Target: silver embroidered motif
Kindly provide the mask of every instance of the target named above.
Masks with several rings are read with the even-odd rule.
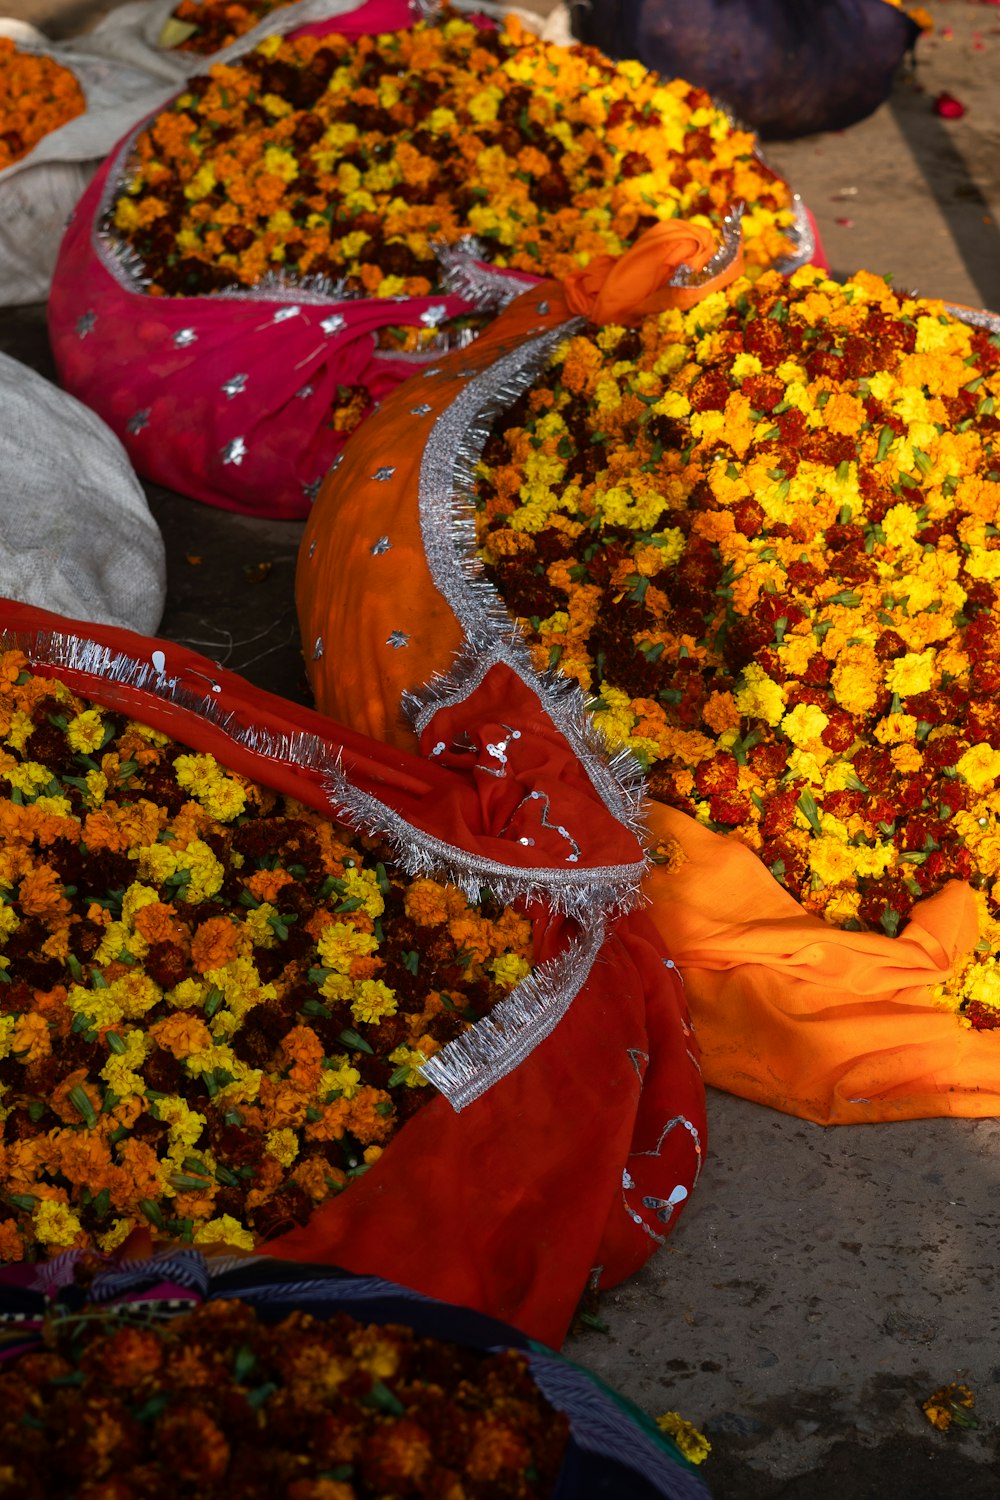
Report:
[[[175,333],[172,341],[175,346],[179,348],[187,347],[197,341],[197,333],[195,329],[189,327],[180,330]]]
[[[324,644],[321,636],[317,636],[315,640],[312,654],[312,658],[315,662],[323,658],[324,652]]]
[[[221,451],[222,463],[240,465],[247,452],[247,448],[243,436],[238,436],[230,441]]]
[[[314,387],[310,384],[306,384],[298,390],[295,394],[298,399],[306,399],[314,393]]]
[[[431,405],[427,404],[422,404],[410,409],[410,414],[416,416],[424,416],[430,414],[433,409]]]
[[[126,424],[127,431],[133,435],[138,435],[144,428],[148,426],[150,417],[150,409],[143,409],[134,413],[128,420]]]
[[[372,544],[369,550],[372,556],[380,556],[386,554],[391,548],[391,542],[387,534],[378,538],[376,542]]]
[[[437,304],[429,307],[419,316],[420,323],[429,328],[435,328],[447,318],[448,314],[447,306],[443,304]]]
[[[386,482],[392,478],[396,471],[395,466],[383,465],[377,469],[371,477],[376,481]]]
[[[545,316],[550,312],[550,304],[546,301],[543,300],[536,304],[536,310],[540,315]]]
[[[343,460],[343,453],[341,452],[335,458],[330,467],[330,473],[335,472],[340,466]]]
[[[310,559],[314,556],[317,546],[317,542],[314,538],[310,543],[308,550],[308,556]]]
[[[76,332],[82,341],[93,329],[96,324],[97,318],[94,310],[88,310],[79,318],[76,324]]]
[[[314,480],[303,485],[302,489],[303,494],[310,504],[314,503],[319,493],[322,486],[322,476]]]
[[[230,399],[244,391],[248,378],[246,373],[235,374],[220,387],[222,393],[226,395]]]
[[[388,636],[385,644],[395,649],[400,649],[408,645],[410,638],[408,634],[399,630],[394,630]]]
[[[296,305],[282,307],[275,311],[272,320],[273,324],[279,324],[301,314],[302,308]]]
[[[319,325],[322,332],[328,335],[333,335],[342,331],[347,325],[347,319],[341,314],[335,313],[321,320]]]

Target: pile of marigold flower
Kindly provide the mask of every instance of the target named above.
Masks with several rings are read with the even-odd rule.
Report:
[[[1000,420],[1000,335],[960,322],[937,303],[897,295],[884,281],[863,272],[841,286],[809,267],[785,281],[773,272],[710,295],[688,313],[667,312],[634,328],[589,329],[561,344],[539,382],[496,425],[483,455],[477,489],[480,549],[489,575],[526,628],[540,664],[557,664],[596,696],[595,719],[612,743],[629,745],[650,769],[653,794],[751,847],[806,908],[841,927],[898,933],[916,901],[957,877],[975,886],[980,912],[980,950],[939,996],[978,1029],[1000,1025],[1000,597]]]
[[[531,970],[529,921],[488,897],[471,906],[456,888],[393,871],[386,848],[222,769],[209,754],[191,754],[159,733],[82,702],[59,681],[32,675],[19,652],[0,654],[0,1189],[0,1261],[35,1259],[69,1246],[114,1250],[137,1225],[152,1226],[154,1238],[249,1248],[298,1222],[374,1163],[407,1118],[433,1095],[419,1071],[421,1064],[495,1005]]]
[[[171,1500],[175,1497],[287,1497],[291,1500],[373,1500],[383,1496],[515,1500],[552,1495],[567,1442],[567,1420],[543,1401],[522,1354],[509,1350],[486,1354],[415,1335],[408,1327],[365,1324],[343,1313],[324,1321],[297,1311],[278,1323],[264,1321],[239,1301],[216,1301],[159,1325],[123,1310],[94,1307],[48,1320],[45,1345],[0,1367],[0,1434],[5,1494],[16,1500],[112,1494],[119,1500]]]
[[[344,296],[415,297],[442,289],[436,249],[475,235],[492,264],[545,276],[566,274],[602,252],[620,253],[650,224],[675,215],[714,225],[738,202],[745,203],[744,238],[748,266],[759,270],[789,251],[790,192],[754,155],[754,136],[734,128],[704,92],[680,81],[666,82],[634,62],[613,63],[591,48],[561,48],[531,36],[511,17],[500,30],[455,17],[376,37],[269,38],[235,66],[214,65],[138,135],[105,228],[138,255],[145,269],[150,295],[202,295],[259,282],[270,272],[294,279],[322,277]]]
[[[9,38],[0,36],[0,171],[27,154],[48,134],[83,112],[87,105],[81,87],[73,74],[49,57],[19,50]]]
[[[274,11],[288,4],[290,0],[180,0],[165,25],[161,44],[176,50],[202,55],[209,55],[221,50],[250,31]]]

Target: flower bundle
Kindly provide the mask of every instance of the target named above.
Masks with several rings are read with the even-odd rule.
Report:
[[[594,718],[612,743],[627,745],[649,766],[653,795],[749,846],[808,910],[843,928],[898,934],[916,901],[956,878],[973,883],[980,912],[980,949],[939,995],[974,1028],[1000,1025],[1000,764],[998,582],[1000,575],[999,333],[959,320],[939,303],[898,295],[881,279],[861,272],[842,287],[807,267],[786,281],[771,273],[711,295],[690,310],[649,317],[637,328],[588,329],[562,342],[536,385],[494,426],[477,479],[479,546],[489,577],[525,626],[540,664],[557,664],[595,695]]]
[[[542,276],[564,274],[602,253],[619,253],[656,219],[680,216],[717,224],[738,200],[747,204],[743,225],[748,265],[759,270],[789,252],[790,191],[756,158],[752,134],[735,129],[704,93],[680,81],[666,82],[635,63],[614,64],[592,49],[563,48],[531,36],[512,17],[498,30],[456,18],[375,37],[269,38],[235,66],[215,65],[139,134],[107,218],[107,231],[139,257],[151,295],[200,295],[258,283],[271,272],[291,279],[321,278],[346,295],[386,298],[417,297],[442,290],[437,250],[474,236],[493,265]]]
[[[376,1161],[403,1123],[432,1095],[419,1066],[503,999],[532,968],[530,922],[487,895],[474,905],[452,886],[396,874],[386,848],[222,768],[210,754],[189,754],[165,735],[88,704],[59,681],[30,674],[19,651],[0,656],[0,1104],[6,1124],[0,1151],[0,1259],[30,1261],[67,1246],[114,1250],[137,1225],[151,1225],[157,1237],[249,1249],[282,1229],[307,1222],[317,1205],[339,1193]]]
[[[570,1423],[539,1393],[525,1354],[516,1349],[479,1350],[416,1334],[407,1326],[367,1323],[340,1310],[323,1319],[298,1310],[274,1323],[241,1301],[218,1300],[166,1321],[152,1322],[133,1307],[90,1306],[49,1319],[45,1348],[23,1354],[0,1373],[0,1433],[8,1494],[22,1500],[52,1494],[102,1493],[156,1500],[177,1495],[262,1497],[279,1493],[297,1500],[349,1500],[388,1495],[510,1500],[552,1495],[567,1444]]]
[[[43,137],[82,113],[87,105],[79,83],[73,73],[47,56],[20,50],[10,38],[0,36],[0,171],[27,155]]]

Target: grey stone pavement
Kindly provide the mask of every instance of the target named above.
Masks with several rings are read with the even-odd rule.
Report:
[[[824,1129],[713,1091],[709,1100],[710,1148],[706,1171],[675,1235],[635,1278],[600,1300],[605,1333],[589,1328],[570,1339],[567,1351],[654,1414],[676,1409],[707,1433],[714,1450],[700,1472],[716,1496],[747,1500],[1000,1500],[1000,1357],[998,1295],[1000,1252],[1000,1122],[944,1120]],[[888,104],[849,131],[769,147],[766,156],[792,180],[814,212],[834,273],[893,272],[897,285],[975,306],[1000,307],[1000,5],[972,0],[924,0],[937,29],[918,43],[916,73],[901,77]],[[306,700],[292,595],[298,525],[247,521],[151,488],[149,497],[169,548],[169,590],[162,634],[191,643],[268,688]],[[961,1379],[974,1390],[979,1429],[938,1434],[928,1425],[918,1405],[936,1386]],[[0,312],[0,348],[52,375],[41,307]],[[6,11],[61,36],[83,27],[109,7],[87,0],[6,0]],[[945,121],[931,107],[943,89],[968,106],[963,119]]]

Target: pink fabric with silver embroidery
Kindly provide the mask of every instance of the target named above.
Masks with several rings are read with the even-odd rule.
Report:
[[[303,517],[347,437],[329,426],[339,386],[364,385],[377,403],[407,377],[433,364],[436,354],[402,356],[376,352],[375,334],[388,326],[416,326],[431,308],[439,320],[473,312],[473,303],[455,294],[403,299],[325,299],[314,294],[259,292],[185,298],[150,297],[135,289],[96,231],[134,135],[149,122],[147,118],[116,148],[81,200],[61,246],[49,302],[49,333],[63,386],[99,414],[123,442],[138,473],[170,489],[225,509],[280,519]],[[372,0],[355,12],[302,28],[302,33],[360,35],[408,28],[416,18],[407,0]]]

